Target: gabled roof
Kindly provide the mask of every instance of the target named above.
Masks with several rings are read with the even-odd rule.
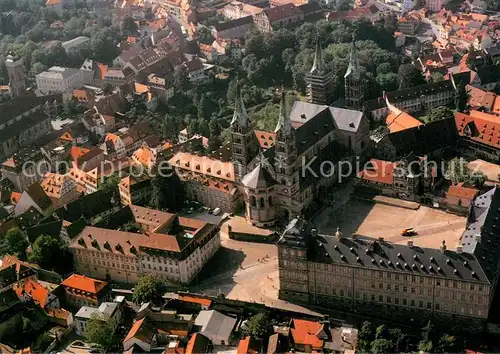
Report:
[[[296,16],[303,15],[302,11],[292,3],[265,9],[263,11],[266,15],[270,23],[291,17]]]
[[[312,347],[312,349],[322,349],[324,341],[318,338],[318,333],[322,330],[323,326],[321,323],[313,321],[296,319],[294,318],[292,321],[291,328],[290,330],[292,339],[295,344],[307,346],[308,345]]]
[[[45,192],[39,183],[35,183],[33,184],[27,188],[25,192],[29,195],[36,205],[43,211],[49,208],[52,204],[52,203],[50,199]]]
[[[73,274],[65,279],[61,284],[63,286],[84,291],[93,294],[99,294],[107,285],[107,283],[103,281],[77,274]]]
[[[369,163],[368,163],[366,168],[358,173],[358,178],[379,183],[394,185],[394,171],[396,167],[397,163],[393,162],[375,159],[370,159]]]
[[[200,312],[195,321],[195,325],[201,326],[201,332],[199,332],[209,338],[216,337],[221,339],[224,338],[229,339],[230,336],[236,324],[237,319],[223,314],[219,312],[214,310],[210,310],[206,311],[205,310]]]
[[[135,338],[143,342],[148,343],[152,342],[153,338],[157,331],[155,327],[148,321],[145,316],[143,319],[136,321],[132,327],[123,341],[124,343],[130,339]]]
[[[36,281],[28,279],[21,283],[14,286],[14,290],[19,297],[27,293],[33,300],[36,303],[42,308],[46,307],[50,291]]]
[[[210,341],[207,337],[200,333],[194,333],[190,339],[187,345],[186,349],[185,354],[194,354],[205,353],[207,352]]]
[[[467,138],[496,148],[500,148],[500,120],[497,116],[477,111],[471,111],[469,115],[455,111],[455,121],[459,136],[467,137]]]

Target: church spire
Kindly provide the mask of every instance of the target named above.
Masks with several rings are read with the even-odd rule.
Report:
[[[279,116],[278,123],[276,127],[275,132],[281,131],[284,136],[288,135],[292,132],[293,128],[290,121],[289,117],[287,116],[286,107],[286,96],[285,91],[283,86],[282,89],[281,96],[280,111]]]
[[[324,72],[325,66],[324,56],[319,37],[317,39],[314,60],[313,65],[310,71],[310,74],[320,74]]]
[[[230,124],[233,125],[234,123],[238,123],[241,127],[247,127],[249,124],[249,118],[243,101],[243,97],[242,97],[240,88],[239,79],[237,79],[236,84],[236,88],[235,107],[233,117]]]
[[[349,65],[346,74],[343,76],[346,77],[352,74],[358,74],[360,71],[359,57],[358,56],[356,44],[355,39],[355,34],[352,35],[352,40],[350,54]]]

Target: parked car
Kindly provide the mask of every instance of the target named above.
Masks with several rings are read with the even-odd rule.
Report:
[[[216,207],[213,211],[213,215],[217,215],[220,214],[221,210],[221,209],[217,207],[217,209]]]

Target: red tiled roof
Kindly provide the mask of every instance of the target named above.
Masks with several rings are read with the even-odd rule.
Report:
[[[394,162],[387,161],[375,159],[370,159],[368,167],[358,173],[358,178],[379,183],[388,184],[394,184],[394,170],[397,164]]]
[[[75,289],[81,290],[93,294],[97,294],[106,287],[107,283],[103,281],[77,274],[73,274],[64,280],[61,285]]]
[[[156,330],[153,325],[148,322],[146,317],[142,319],[137,321],[136,321],[132,327],[123,341],[124,343],[132,338],[136,338],[143,342],[147,343],[151,343]]]
[[[461,184],[457,185],[451,185],[448,190],[446,194],[447,196],[451,196],[456,197],[468,199],[473,199],[475,196],[479,191],[478,189],[472,188],[463,187],[463,186],[464,185]]]
[[[261,148],[266,149],[267,149],[275,144],[276,133],[257,130],[254,131],[254,132]]]
[[[263,10],[267,16],[270,23],[291,17],[296,16],[303,14],[301,10],[293,4],[289,3],[290,4],[285,4],[280,6],[269,8]]]
[[[12,192],[10,198],[10,200],[12,204],[16,204],[18,203],[20,198],[21,198],[21,193],[17,192]]]
[[[46,304],[48,297],[50,293],[48,289],[47,289],[37,282],[29,279],[23,283],[14,286],[14,290],[19,298],[24,294],[29,294],[35,303],[36,303],[43,308]]]
[[[496,148],[500,148],[500,120],[497,116],[473,110],[469,115],[455,111],[455,121],[458,132],[460,136],[465,136],[470,139]],[[470,128],[470,135],[465,134]]]
[[[73,161],[77,161],[79,158],[83,156],[91,150],[82,147],[72,146],[69,153],[70,156]]]
[[[255,354],[259,353],[260,347],[257,342],[251,336],[247,336],[246,338],[240,340],[237,350],[237,354]]]
[[[314,349],[319,349],[323,347],[323,340],[319,339],[317,335],[323,327],[322,323],[311,321],[305,320],[293,319],[292,322],[291,335],[294,343],[301,345],[310,345]]]
[[[180,295],[179,298],[179,300],[186,302],[197,303],[204,306],[209,306],[211,305],[211,301],[212,300],[199,297],[191,296]]]
[[[195,354],[202,353],[206,352],[207,349],[209,344],[209,339],[203,335],[199,333],[195,333],[190,339],[187,345],[186,349],[185,354]]]
[[[391,133],[397,132],[408,129],[423,125],[420,121],[404,111],[398,112],[392,112],[388,115],[386,119],[386,123],[388,128]]]

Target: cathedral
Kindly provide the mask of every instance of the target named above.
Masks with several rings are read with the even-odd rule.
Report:
[[[219,207],[229,212],[233,212],[237,204],[243,202],[247,222],[257,226],[272,226],[278,218],[290,219],[300,214],[307,208],[322,189],[338,181],[338,160],[353,160],[357,156],[363,156],[368,146],[369,121],[361,111],[330,106],[332,75],[326,66],[321,45],[317,42],[314,63],[308,78],[315,81],[309,85],[310,102],[296,101],[289,111],[284,90],[282,90],[278,123],[273,132],[264,132],[255,130],[245,107],[239,85],[237,84],[234,114],[230,126],[232,140],[208,157],[179,152],[169,160],[182,180],[186,182],[188,197],[199,201],[208,206]],[[361,79],[355,44],[353,43],[350,64],[346,77],[354,76],[348,82],[354,85]],[[362,98],[357,96],[362,91],[351,89],[349,99],[353,107],[358,107]]]

